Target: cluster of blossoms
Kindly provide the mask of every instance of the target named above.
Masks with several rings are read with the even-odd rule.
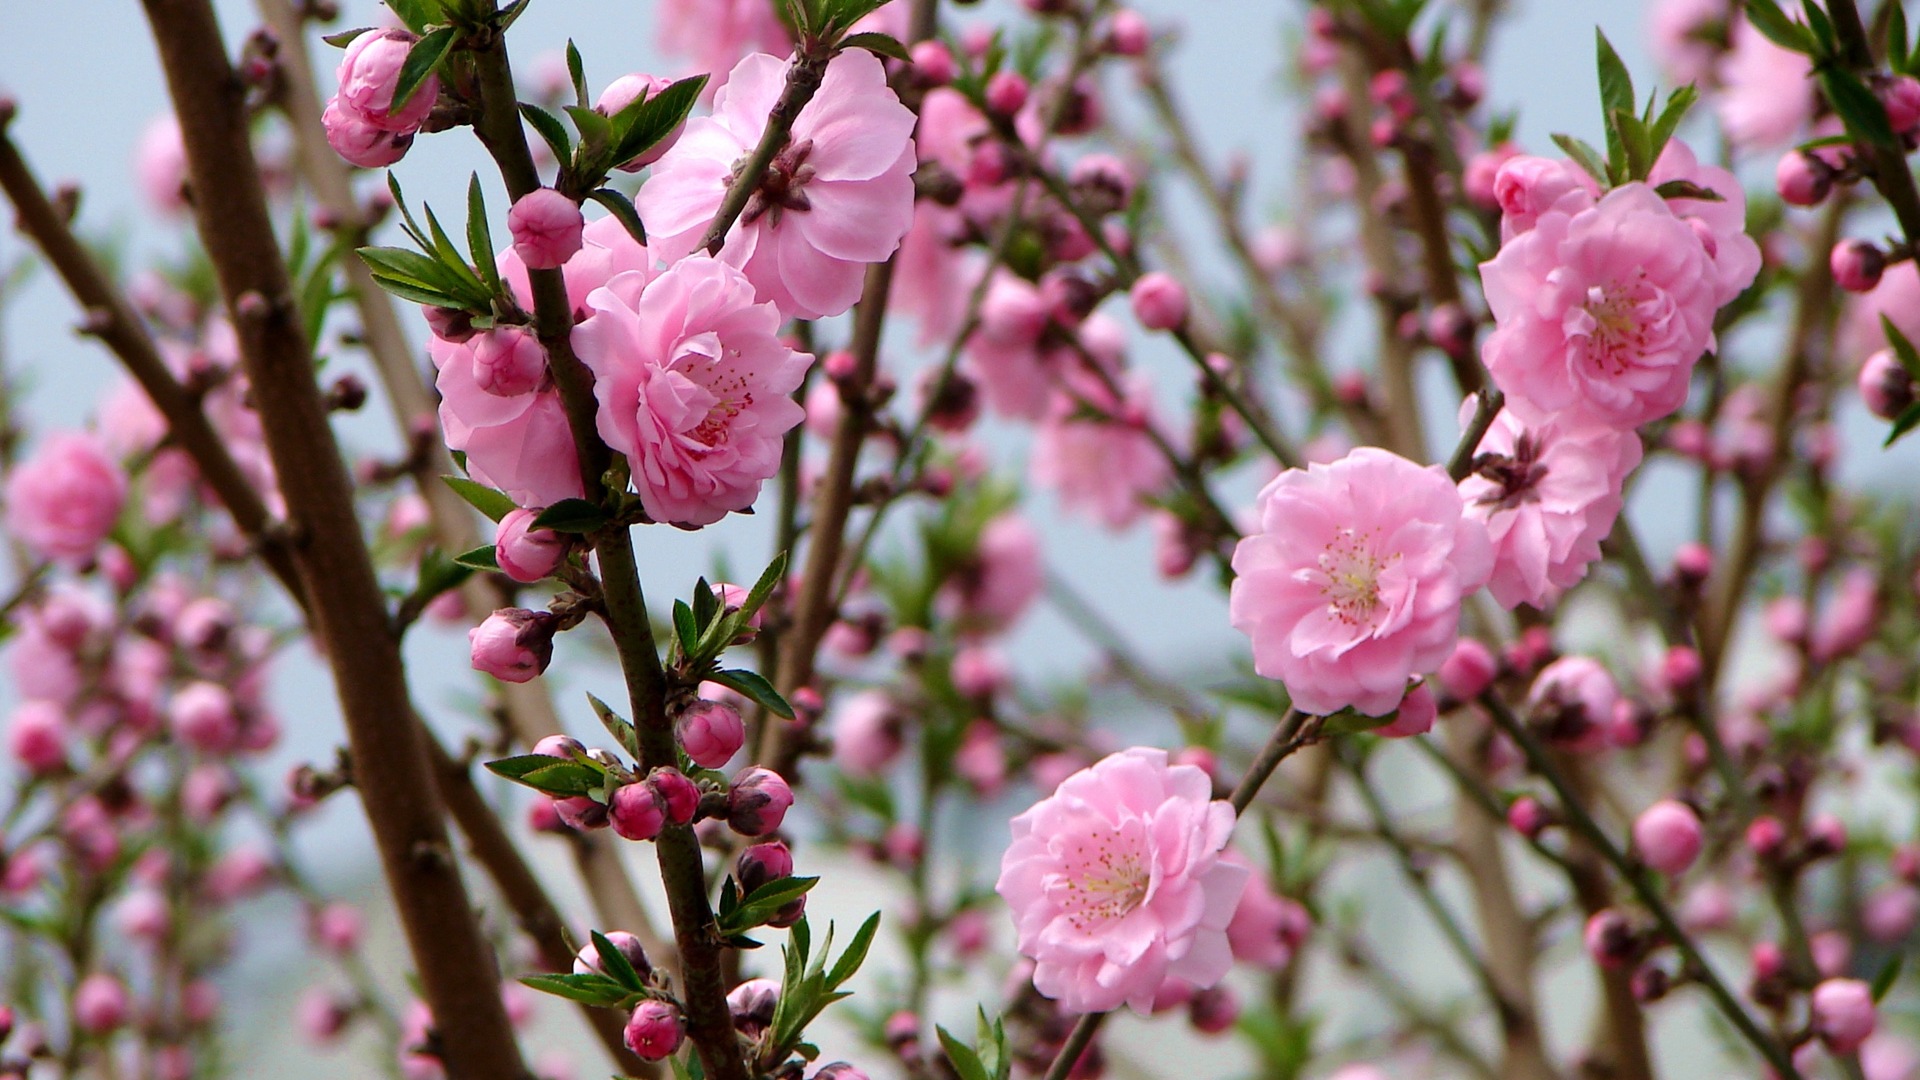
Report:
[[[322,117],[329,145],[345,159],[364,168],[386,167],[400,160],[410,148],[416,134],[425,126],[436,105],[439,92],[439,76],[430,73],[403,98],[398,94],[402,73],[417,36],[400,27],[368,30],[350,42],[336,73],[339,91],[326,105]]]

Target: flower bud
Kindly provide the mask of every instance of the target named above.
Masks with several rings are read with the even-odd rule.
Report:
[[[1583,940],[1586,951],[1602,968],[1615,969],[1623,967],[1638,955],[1639,945],[1631,926],[1624,915],[1614,909],[1603,909],[1590,917],[1585,926]]]
[[[49,701],[33,700],[24,702],[15,709],[10,720],[7,735],[9,752],[34,776],[45,776],[64,771],[67,766],[65,725],[60,707]]]
[[[1811,992],[1809,1000],[1812,1029],[1831,1053],[1842,1056],[1857,1052],[1861,1045],[1875,1029],[1877,1014],[1870,987],[1865,982],[1855,979],[1833,978],[1819,983]]]
[[[647,1061],[658,1061],[666,1058],[678,1049],[686,1034],[686,1021],[678,1008],[669,1002],[653,999],[642,1001],[634,1010],[624,1030],[624,1044],[640,1058]]]
[[[1806,827],[1806,851],[1809,858],[1821,858],[1839,853],[1846,847],[1848,835],[1846,827],[1838,817],[1829,813],[1815,814]]]
[[[84,978],[75,990],[72,1005],[72,1015],[75,1024],[83,1031],[93,1035],[104,1035],[117,1029],[127,1020],[130,1009],[128,994],[120,979],[105,973],[95,973]]]
[[[700,797],[699,789],[691,780],[677,769],[663,766],[651,772],[644,783],[653,788],[665,808],[668,823],[678,825],[688,824],[693,820]]]
[[[1633,843],[1644,863],[1661,874],[1674,875],[1684,872],[1699,855],[1703,842],[1703,833],[1700,820],[1693,810],[1683,803],[1670,799],[1656,802],[1643,811],[1635,821],[1632,830]]]
[[[1666,971],[1658,967],[1649,965],[1636,970],[1631,977],[1629,985],[1635,1000],[1644,1004],[1660,1000],[1671,988],[1671,978]]]
[[[1755,857],[1762,860],[1769,860],[1777,856],[1785,842],[1786,832],[1784,825],[1776,818],[1768,815],[1763,815],[1754,819],[1745,832],[1745,843]]]
[[[1529,839],[1537,839],[1541,833],[1552,821],[1552,816],[1545,806],[1532,796],[1520,796],[1508,807],[1507,816],[1508,823],[1516,832]]]
[[[735,987],[726,998],[733,1026],[745,1039],[754,1040],[771,1024],[781,991],[781,983],[762,978],[748,980]]]
[[[210,682],[200,681],[189,684],[175,694],[168,708],[169,725],[174,736],[188,745],[207,753],[224,753],[232,750],[239,740],[240,723],[232,696],[225,688]]]
[[[1883,420],[1895,420],[1920,396],[1920,387],[1890,349],[1883,349],[1871,354],[1861,367],[1857,383],[1861,397],[1869,412]]]
[[[529,269],[556,269],[563,266],[582,249],[584,219],[578,204],[555,189],[542,187],[518,199],[510,209],[507,221],[513,240],[513,251]]]
[[[676,722],[676,731],[682,747],[692,761],[703,768],[717,769],[726,765],[741,748],[745,740],[745,725],[738,711],[725,703],[699,699],[683,710]]]
[[[1476,698],[1490,686],[1498,669],[1498,662],[1486,645],[1472,637],[1461,637],[1457,643],[1452,654],[1440,667],[1438,677],[1441,686],[1449,696],[1458,701],[1469,701]]]
[[[1669,693],[1677,695],[1693,686],[1703,673],[1703,664],[1697,650],[1685,645],[1674,645],[1669,648],[1662,659],[1660,675],[1662,683]]]
[[[764,836],[778,829],[788,809],[793,805],[794,797],[788,784],[778,773],[754,765],[734,776],[728,798],[728,823],[735,832],[751,837]]]
[[[1151,272],[1141,276],[1134,284],[1128,295],[1134,314],[1142,326],[1150,330],[1172,330],[1184,324],[1188,318],[1189,302],[1185,288],[1170,275],[1160,272]]]
[[[1425,733],[1431,729],[1437,716],[1437,705],[1433,695],[1426,683],[1423,682],[1406,693],[1391,721],[1375,730],[1375,734],[1388,738],[1403,738]]]
[[[352,1008],[326,989],[315,987],[303,995],[297,1010],[297,1023],[307,1041],[320,1045],[330,1044],[344,1031],[352,1016]]]
[[[651,974],[651,965],[639,939],[631,933],[615,930],[601,934],[628,962],[644,981]],[[604,973],[598,948],[594,941],[590,941],[578,951],[573,964],[573,970],[575,974]]]
[[[1151,30],[1145,18],[1138,12],[1129,8],[1122,8],[1114,13],[1109,24],[1108,44],[1111,51],[1117,55],[1134,57],[1145,55],[1151,43]]]
[[[651,840],[659,834],[666,822],[666,805],[656,788],[644,783],[634,783],[615,788],[608,805],[608,814],[613,830],[623,838],[636,841]]]
[[[540,510],[516,508],[503,516],[496,528],[495,559],[502,572],[515,581],[533,583],[552,575],[563,562],[572,544],[566,535],[543,528],[530,528]]]
[[[811,1080],[870,1080],[869,1075],[859,1068],[846,1062],[834,1062],[820,1068],[813,1076]]]
[[[784,843],[771,842],[751,846],[741,853],[736,863],[735,875],[743,893],[750,893],[769,882],[792,876],[794,865],[790,850]]]
[[[520,326],[499,326],[479,336],[472,346],[474,380],[481,390],[496,396],[514,397],[531,393],[539,387],[546,371],[546,353],[536,337]]]
[[[1012,116],[1020,111],[1026,103],[1029,95],[1029,84],[1023,76],[1012,70],[1001,70],[990,79],[985,90],[985,102],[989,110],[1003,116]]]
[[[602,92],[595,105],[596,110],[609,117],[614,116],[640,97],[652,97],[672,85],[672,80],[661,76],[635,73],[623,76],[610,83]],[[684,125],[675,129],[636,157],[617,166],[621,171],[636,172],[656,161],[676,144],[684,129]]]
[[[314,942],[324,950],[337,955],[347,954],[358,948],[363,934],[363,921],[358,910],[347,903],[330,903],[314,912],[311,919],[310,930]]]
[[[1878,247],[1864,240],[1852,239],[1837,243],[1831,253],[1830,266],[1835,282],[1840,288],[1853,292],[1865,292],[1871,290],[1878,284],[1887,264],[1886,255]]]
[[[478,333],[472,323],[473,315],[465,310],[422,304],[422,310],[430,331],[434,336],[454,344],[466,344]]]
[[[1220,1034],[1232,1029],[1240,1014],[1240,1005],[1237,997],[1230,988],[1223,985],[1199,990],[1188,1004],[1189,1020],[1193,1027],[1202,1034],[1211,1035]]]
[[[495,611],[469,633],[471,664],[473,668],[507,682],[525,683],[543,673],[551,661],[555,620],[550,614],[504,607]]]
[[[1886,109],[1890,125],[1897,136],[1911,136],[1920,126],[1920,81],[1910,76],[1901,75],[1885,79],[1876,87],[1877,93]]]
[[[1816,206],[1826,199],[1831,190],[1835,174],[1833,168],[1817,155],[1795,150],[1782,156],[1776,169],[1776,188],[1781,199],[1791,205],[1806,207]]]
[[[431,112],[439,93],[438,77],[430,74],[397,109],[395,100],[401,71],[418,37],[404,29],[392,28],[364,32],[350,43],[336,72],[339,90],[329,107],[336,106],[344,113],[361,122],[389,132],[410,134],[420,128]]]
[[[956,65],[951,52],[944,43],[936,40],[927,40],[915,44],[910,51],[910,59],[916,73],[926,86],[943,86],[951,82],[956,73]]]

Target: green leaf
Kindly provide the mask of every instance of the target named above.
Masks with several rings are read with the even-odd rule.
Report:
[[[453,243],[439,222],[431,207],[424,207],[438,260],[469,289],[485,300],[478,306],[486,310],[491,310],[493,294],[468,263],[465,255]]]
[[[1652,124],[1649,133],[1651,158],[1657,161],[1685,115],[1698,98],[1698,91],[1691,83],[1670,93],[1666,105]]]
[[[741,608],[742,613],[750,620],[760,610],[772,593],[783,581],[788,562],[788,552],[782,551],[776,555],[750,590]]]
[[[643,223],[632,203],[624,193],[610,187],[601,187],[588,192],[586,197],[606,208],[619,221],[636,243],[646,245],[647,237]]]
[[[1555,134],[1551,137],[1555,143],[1598,182],[1604,186],[1610,183],[1606,163],[1592,146],[1575,137],[1563,134]]]
[[[440,478],[457,494],[491,520],[497,523],[517,507],[511,498],[501,492],[464,477],[444,475]]]
[[[438,307],[463,308],[467,305],[465,298],[426,286],[407,278],[397,277],[374,270],[371,277],[382,289],[403,300]]]
[[[841,49],[864,49],[879,56],[898,60],[904,62],[911,62],[911,56],[905,45],[890,35],[879,32],[863,32],[848,36],[840,44]]]
[[[1617,163],[1623,159],[1621,122],[1616,114],[1624,114],[1630,121],[1636,114],[1636,97],[1629,72],[1603,32],[1596,28],[1596,45],[1599,88],[1608,137],[1609,162]]]
[[[615,983],[635,991],[646,990],[646,985],[625,955],[617,948],[598,930],[592,930],[590,936],[598,955],[602,972]]]
[[[641,757],[637,733],[633,726],[605,703],[592,694],[587,694],[590,704],[603,726],[627,752],[637,759]]]
[[[1663,182],[1654,189],[1657,194],[1666,199],[1689,199],[1713,202],[1725,201],[1722,195],[1711,189],[1703,187],[1689,180],[1677,179]]]
[[[1871,985],[1871,997],[1876,1004],[1882,1001],[1898,980],[1902,968],[1903,956],[1897,952],[1890,956],[1875,977]]]
[[[432,244],[412,214],[403,194],[397,177],[390,169],[387,175],[387,184],[396,206],[401,212],[403,229],[423,251],[432,250]]]
[[[1912,51],[1909,45],[1909,33],[1902,2],[1891,5],[1888,23],[1886,55],[1897,73],[1910,73]]]
[[[692,603],[696,621],[703,633],[711,625],[721,609],[716,589],[702,576],[696,583]]]
[[[699,631],[693,612],[684,601],[676,599],[672,606],[672,618],[682,655],[690,657],[695,654],[699,638]]]
[[[475,570],[488,571],[499,570],[495,546],[487,545],[474,548],[460,554],[452,560],[457,565]]]
[[[513,25],[524,12],[530,4],[532,0],[516,0],[510,6],[500,11],[496,24],[497,32],[503,33]]]
[[[583,499],[567,499],[551,505],[541,512],[531,524],[529,528],[544,528],[557,532],[582,534],[592,532],[606,526],[610,520],[605,510],[596,504]]]
[[[402,108],[417,90],[437,69],[458,42],[461,33],[453,27],[443,27],[427,34],[415,42],[401,68],[395,88],[391,107],[396,110]]]
[[[468,192],[468,210],[467,233],[470,254],[486,286],[497,296],[505,292],[498,272],[483,193],[477,173],[471,174]]]
[[[589,107],[570,105],[562,108],[572,119],[582,144],[591,155],[605,151],[611,144],[612,124],[608,117]]]
[[[1900,148],[1883,105],[1874,93],[1852,73],[1830,66],[1817,68],[1816,76],[1830,103],[1856,141],[1867,141],[1891,149]]]
[[[1912,343],[1887,315],[1883,314],[1880,317],[1883,331],[1891,349],[1902,366],[1914,380],[1920,381],[1920,354]]]
[[[1808,30],[1785,15],[1774,0],[1747,0],[1746,11],[1751,24],[1771,41],[1785,49],[1809,55],[1813,52],[1813,41]]]
[[[373,269],[394,277],[457,295],[467,291],[466,283],[438,260],[422,253],[391,247],[361,247],[355,251]]]
[[[417,34],[424,33],[428,25],[445,18],[445,13],[441,0],[382,0],[411,31]]]
[[[550,795],[562,797],[588,796],[600,791],[606,774],[598,765],[579,759],[564,759],[530,753],[484,763],[487,769],[504,778]]]
[[[562,121],[552,113],[536,105],[524,102],[519,104],[521,114],[549,146],[557,160],[564,165],[571,161],[573,155],[572,138]]]
[[[994,1080],[979,1056],[974,1050],[954,1037],[943,1026],[936,1026],[937,1035],[948,1058],[961,1080]]]
[[[519,982],[532,989],[591,1006],[611,1007],[624,1004],[634,993],[603,975],[596,973],[580,974],[539,974],[520,977]]]
[[[677,81],[656,94],[631,102],[610,120],[612,150],[609,165],[625,164],[659,143],[683,124],[698,100],[708,80],[707,76],[701,75]]]
[[[575,92],[577,106],[584,109],[590,107],[590,99],[585,78],[582,57],[574,42],[569,38],[565,51],[566,62],[571,82]]]
[[[1916,401],[1908,406],[1894,422],[1891,430],[1882,448],[1890,446],[1920,424],[1920,401]]]
[[[778,915],[780,911],[804,895],[818,883],[818,878],[787,877],[766,883],[744,898],[718,922],[719,931],[724,935],[737,935],[763,925]]]
[[[782,718],[793,719],[795,715],[790,704],[758,673],[742,669],[715,671],[709,678],[742,694]]]
[[[1813,35],[1821,55],[1831,56],[1837,52],[1835,28],[1829,16],[1817,5],[1810,0],[1802,0],[1802,8],[1806,18],[1806,24]]]
[[[829,973],[826,984],[829,989],[837,989],[848,981],[864,963],[880,923],[881,915],[876,911],[863,923]]]
[[[373,30],[373,27],[361,27],[322,36],[321,40],[331,46],[344,49],[354,40],[360,36]]]

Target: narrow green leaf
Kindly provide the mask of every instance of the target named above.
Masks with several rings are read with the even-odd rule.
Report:
[[[943,1026],[936,1026],[937,1035],[950,1062],[962,1080],[994,1080],[975,1050],[953,1037]]]
[[[862,925],[850,941],[828,975],[826,985],[831,989],[838,989],[856,974],[865,961],[880,924],[881,914],[875,911]]]
[[[600,790],[606,773],[598,766],[587,761],[563,759],[531,753],[484,763],[487,769],[504,778],[552,795],[570,797],[590,795]]]
[[[431,207],[426,205],[425,211],[439,261],[452,273],[458,276],[467,288],[487,298],[484,307],[491,307],[492,293],[468,263],[464,254],[453,243],[439,222]]]
[[[510,6],[502,10],[497,18],[496,26],[498,32],[503,33],[513,25],[524,12],[530,4],[532,0],[516,0]]]
[[[569,38],[565,51],[566,62],[572,85],[576,95],[577,106],[584,109],[590,107],[590,99],[585,78],[582,57],[574,42]]]
[[[650,149],[682,125],[697,102],[708,80],[707,76],[701,75],[677,81],[656,94],[630,103],[610,120],[611,139],[614,148],[609,160],[612,165],[624,164]]]
[[[904,62],[911,62],[911,57],[905,45],[890,35],[879,32],[864,32],[850,35],[841,42],[840,49],[864,49],[881,57],[894,59]]]
[[[425,286],[406,278],[399,278],[375,270],[372,275],[373,279],[382,289],[403,300],[438,307],[462,308],[466,302],[464,298]]]
[[[383,247],[362,247],[355,251],[373,269],[443,291],[457,293],[461,291],[464,283],[438,260],[423,254],[401,248]]]
[[[612,144],[612,124],[608,117],[589,107],[569,105],[562,109],[572,119],[582,144],[589,154],[603,153]]]
[[[592,694],[587,694],[589,701],[602,725],[618,742],[626,751],[637,759],[641,757],[637,733],[632,725],[605,703]]]
[[[596,504],[583,499],[568,499],[551,505],[541,512],[531,524],[529,528],[544,528],[557,532],[583,534],[592,532],[608,524],[609,518],[605,510]]]
[[[498,272],[482,188],[476,172],[471,175],[468,193],[468,210],[467,233],[470,255],[486,286],[496,295],[502,295],[505,291]]]
[[[1813,50],[1813,40],[1808,30],[1785,15],[1774,0],[1747,0],[1746,12],[1752,25],[1771,41],[1783,48],[1804,54],[1811,54]]]
[[[757,614],[775,589],[783,582],[788,560],[788,552],[782,551],[776,555],[750,590],[741,608],[744,615],[749,618]]]
[[[1828,100],[1856,141],[1868,141],[1887,148],[1898,149],[1899,144],[1892,130],[1884,105],[1860,79],[1852,73],[1830,66],[1817,69],[1816,76]]]
[[[1830,56],[1837,52],[1835,28],[1829,16],[1816,4],[1809,0],[1802,0],[1802,7],[1808,29],[1812,32],[1820,54]]]
[[[692,611],[684,601],[676,599],[672,606],[672,617],[682,656],[694,656],[699,638],[698,627]]]
[[[394,92],[392,108],[397,110],[403,107],[417,90],[437,69],[458,42],[461,33],[453,27],[443,27],[427,34],[415,42],[401,68]]]
[[[427,27],[445,16],[445,12],[440,0],[382,0],[409,29],[416,34],[424,33]]]
[[[401,212],[403,230],[412,238],[422,251],[431,250],[432,244],[412,214],[402,192],[397,176],[390,169],[387,175],[387,184],[396,206]]]
[[[1888,21],[1886,54],[1896,70],[1901,73],[1908,73],[1909,68],[1908,60],[1912,52],[1909,43],[1909,33],[1903,3],[1893,3],[1891,7]]]
[[[372,27],[361,27],[322,36],[321,40],[331,46],[344,49],[354,40],[360,36],[371,31]]]
[[[591,191],[585,196],[606,208],[619,221],[635,242],[645,246],[647,240],[646,231],[635,207],[624,193],[609,187],[601,187]]]
[[[477,570],[486,571],[498,570],[496,547],[488,545],[474,548],[462,553],[454,558],[453,562],[457,565]]]
[[[1920,382],[1920,352],[1887,315],[1881,314],[1880,319],[1884,334],[1897,360],[1913,379]]]
[[[1920,401],[1916,401],[1908,406],[1895,421],[1888,436],[1883,444],[1883,448],[1889,447],[1917,426],[1920,426]]]
[[[1613,135],[1615,123],[1614,113],[1624,113],[1630,118],[1636,115],[1636,96],[1628,70],[1603,32],[1596,28],[1596,46],[1599,89],[1604,114],[1607,118],[1610,151],[1614,150]]]
[[[633,996],[633,992],[596,973],[583,974],[539,974],[520,977],[519,982],[532,989],[586,1005],[608,1007],[620,1005]]]
[[[572,139],[563,122],[552,113],[536,105],[522,102],[519,106],[522,117],[527,121],[549,146],[558,162],[564,165],[570,162],[573,156]]]
[[[1692,84],[1687,84],[1669,94],[1666,104],[1652,124],[1649,132],[1652,158],[1657,162],[1667,144],[1690,108],[1697,101],[1698,92]]]
[[[1692,181],[1683,179],[1665,181],[1654,188],[1657,194],[1666,199],[1688,199],[1713,202],[1724,201],[1724,197],[1714,190],[1700,186]]]
[[[598,930],[592,930],[590,936],[598,955],[602,972],[615,983],[635,991],[643,990],[647,987],[626,956],[617,948]]]
[[[497,523],[513,510],[517,508],[512,499],[503,493],[467,478],[444,474],[441,479],[457,494],[491,520]]]
[[[692,600],[692,606],[697,623],[703,634],[720,612],[721,608],[714,588],[703,575],[696,583]]]
[[[1598,153],[1592,146],[1575,137],[1563,134],[1555,134],[1551,137],[1555,143],[1598,182],[1605,185],[1610,182],[1607,173],[1607,166]]]
[[[1888,958],[1877,974],[1871,985],[1871,996],[1875,1003],[1882,1001],[1898,980],[1902,968],[1903,956],[1897,952]]]
[[[714,672],[709,678],[744,695],[780,717],[791,720],[794,716],[792,706],[759,674],[742,668]]]

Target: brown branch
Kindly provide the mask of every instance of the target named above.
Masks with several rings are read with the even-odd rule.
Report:
[[[526,1074],[498,989],[499,973],[460,877],[435,787],[420,782],[432,767],[417,725],[393,721],[411,712],[404,666],[356,513],[350,478],[331,429],[252,152],[242,84],[230,63],[210,0],[143,0],[182,130],[193,190],[196,222],[232,320],[289,513],[294,559],[313,607],[313,625],[329,657],[355,763],[356,779],[451,1074],[474,1080],[520,1080]]]
[[[717,255],[723,246],[727,235],[759,187],[771,162],[788,144],[793,123],[817,91],[824,77],[832,53],[820,49],[804,48],[796,55],[786,74],[785,85],[769,116],[760,141],[742,166],[738,167],[721,204],[699,244],[709,255]]]

